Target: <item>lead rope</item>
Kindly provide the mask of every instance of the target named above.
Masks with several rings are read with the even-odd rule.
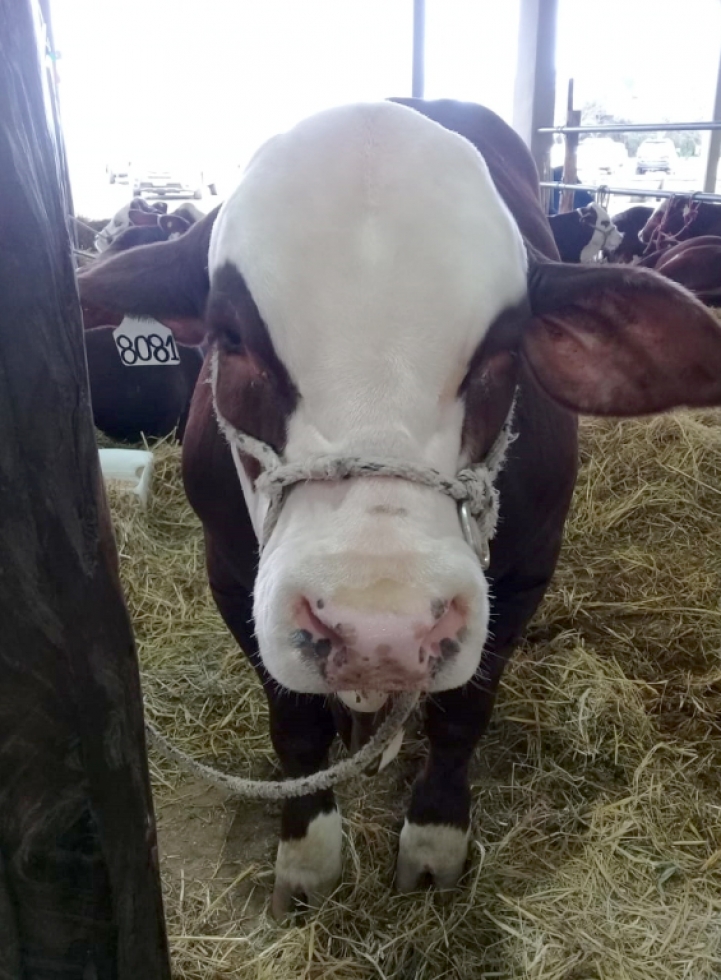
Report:
[[[396,698],[389,713],[371,739],[354,755],[310,776],[278,781],[257,780],[225,774],[207,765],[200,763],[175,746],[150,723],[146,723],[150,743],[169,759],[175,762],[184,770],[234,797],[277,801],[318,792],[333,787],[339,783],[362,774],[383,754],[412,713],[419,699],[418,693],[402,693]]]
[[[498,516],[498,492],[493,484],[503,464],[508,448],[515,438],[511,431],[515,400],[497,439],[481,464],[461,469],[454,478],[445,477],[434,469],[394,460],[320,455],[301,463],[285,463],[272,447],[235,428],[220,413],[217,402],[218,349],[211,354],[211,383],[214,410],[219,427],[227,439],[240,478],[243,454],[252,456],[261,464],[262,470],[255,487],[270,499],[259,537],[259,550],[264,547],[277,523],[287,491],[299,482],[344,480],[354,478],[395,477],[438,490],[456,501],[464,537],[477,554],[485,571],[489,562],[488,543],[495,533]],[[185,771],[236,797],[277,801],[318,792],[365,773],[375,760],[381,758],[404,726],[419,701],[419,693],[401,693],[395,698],[389,713],[370,740],[354,755],[307,777],[278,781],[255,780],[225,774],[197,761],[175,746],[150,723],[145,722],[150,742]]]

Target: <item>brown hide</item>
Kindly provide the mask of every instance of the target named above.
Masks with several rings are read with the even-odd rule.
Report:
[[[700,238],[693,238],[661,253],[655,267],[656,271],[692,291],[707,305],[716,306],[721,305],[721,236],[704,236]]]

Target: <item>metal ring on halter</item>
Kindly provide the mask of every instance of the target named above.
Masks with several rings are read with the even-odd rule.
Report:
[[[463,535],[466,542],[474,551],[479,560],[482,570],[486,571],[490,564],[490,548],[488,539],[482,534],[477,521],[474,517],[468,500],[463,500],[458,507],[459,518]]]

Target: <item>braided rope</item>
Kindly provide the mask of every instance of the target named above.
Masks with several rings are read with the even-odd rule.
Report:
[[[287,491],[300,482],[326,482],[365,478],[398,478],[434,489],[450,497],[458,504],[466,502],[485,542],[493,538],[498,520],[499,498],[494,482],[503,465],[508,448],[516,438],[511,429],[515,400],[499,435],[484,460],[479,464],[463,468],[453,477],[446,477],[433,468],[388,458],[358,457],[320,454],[312,456],[301,462],[287,463],[267,444],[235,428],[220,412],[217,402],[218,349],[211,356],[211,383],[216,420],[230,446],[237,471],[242,467],[241,455],[251,456],[260,463],[262,471],[255,482],[256,489],[268,497],[269,505],[264,520],[259,543],[261,549],[267,542],[278,521]]]
[[[225,774],[197,761],[175,746],[150,723],[145,722],[150,743],[186,771],[234,797],[276,801],[306,795],[328,789],[351,778],[362,774],[383,754],[412,713],[419,699],[418,693],[403,693],[398,695],[389,713],[371,739],[354,755],[309,776],[279,781],[256,780]]]

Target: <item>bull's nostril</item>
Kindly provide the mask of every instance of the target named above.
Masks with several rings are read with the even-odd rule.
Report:
[[[448,608],[449,603],[441,599],[436,599],[431,602],[431,612],[433,619],[437,621],[444,615]]]
[[[444,638],[440,640],[439,649],[442,657],[449,658],[457,654],[460,650],[460,645],[458,641],[450,638]]]
[[[331,641],[327,638],[320,638],[315,645],[315,651],[318,657],[326,657],[330,654],[331,648]]]
[[[296,610],[296,621],[300,627],[291,636],[291,642],[305,653],[310,653],[317,657],[324,658],[328,656],[333,646],[343,646],[343,639],[339,632],[316,616],[308,600],[302,599],[299,603]],[[320,604],[323,600],[318,600],[316,604]]]
[[[306,647],[312,644],[313,640],[313,636],[308,630],[302,629],[298,629],[291,634],[291,641],[292,645],[298,648]]]

